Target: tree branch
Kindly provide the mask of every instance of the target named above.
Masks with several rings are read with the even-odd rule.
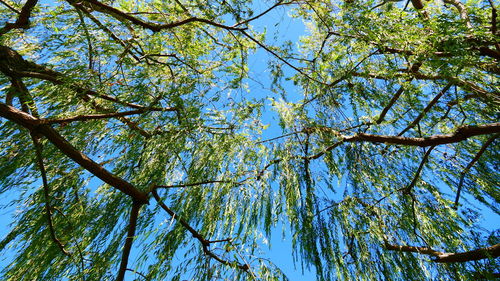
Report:
[[[42,149],[42,145],[37,137],[32,133],[31,136],[34,146],[38,165],[42,178],[43,189],[44,189],[45,208],[49,229],[51,237],[54,242],[59,248],[63,254],[67,256],[71,256],[71,254],[67,251],[62,243],[58,238],[55,232],[55,228],[53,222],[51,213],[50,194],[50,190],[47,179],[45,167],[43,162]]]
[[[421,147],[434,146],[443,144],[447,144],[459,142],[475,136],[499,133],[500,131],[500,123],[491,123],[491,124],[472,126],[467,126],[459,127],[453,134],[439,135],[435,135],[427,137],[414,138],[408,137],[395,136],[377,135],[361,133],[351,136],[341,136],[342,141],[347,142],[360,142],[383,143],[397,145],[417,146]]]
[[[117,276],[116,281],[123,281],[124,279],[125,273],[127,269],[128,261],[136,230],[138,217],[141,206],[145,203],[138,202],[134,200],[131,211],[130,216],[127,234],[123,251],[120,265]]]
[[[401,245],[394,245],[390,244],[387,242],[385,242],[384,247],[385,249],[390,250],[402,252],[406,252],[419,253],[433,256],[437,256],[445,254],[445,253],[437,251],[434,250],[428,247],[411,246]]]
[[[459,86],[465,90],[473,92],[477,94],[481,97],[486,97],[491,95],[495,98],[499,98],[499,93],[491,93],[471,82],[465,81],[457,77],[450,76],[436,75],[431,75],[423,74],[419,72],[408,72],[407,70],[403,70],[399,73],[396,73],[391,76],[384,75],[373,73],[366,73],[352,72],[351,75],[356,77],[371,78],[385,80],[390,80],[401,77],[412,77],[416,79],[433,81],[438,80],[443,80],[451,82],[455,85]]]
[[[405,132],[411,129],[416,126],[425,115],[438,101],[450,88],[453,85],[450,81],[431,101],[424,109],[414,120],[413,122],[408,125],[405,129],[401,131],[398,135],[399,136],[403,135]]]
[[[139,109],[137,110],[127,111],[102,114],[98,114],[80,115],[66,118],[54,119],[44,119],[40,121],[44,124],[65,123],[76,121],[94,120],[111,118],[116,117],[121,117],[130,115],[134,115],[144,113],[149,111],[145,109]],[[162,109],[162,111],[174,111],[177,109],[173,108],[168,108],[170,109]],[[150,110],[153,111],[155,110]]]
[[[466,167],[461,173],[461,174],[458,186],[457,191],[455,202],[455,209],[458,208],[458,204],[460,197],[461,190],[463,185],[463,183],[465,176],[471,167],[478,161],[481,156],[486,150],[489,145],[496,139],[500,136],[500,133],[497,133],[487,140],[482,146],[476,155],[469,163]]]
[[[6,6],[6,7],[12,11],[17,14],[20,14],[21,12],[17,10],[6,2],[2,0],[0,0],[0,4],[1,3]]]
[[[450,4],[454,6],[458,11],[460,15],[460,18],[466,22],[466,25],[469,30],[473,28],[466,8],[465,5],[458,0],[444,0],[444,3]]]
[[[409,185],[403,189],[403,193],[405,194],[409,194],[415,185],[417,181],[420,176],[422,170],[431,152],[435,147],[436,146],[431,146],[426,152],[422,159],[420,164],[415,174],[413,179]]]
[[[21,10],[15,23],[11,23],[7,22],[4,27],[0,29],[0,36],[4,35],[5,34],[11,30],[17,28],[24,29],[28,29],[30,26],[30,21],[29,19],[31,15],[31,13],[33,9],[37,3],[38,0],[27,0],[25,4]],[[11,7],[7,5],[9,8]]]
[[[445,253],[437,251],[427,247],[409,246],[392,245],[386,242],[384,246],[387,250],[390,250],[402,252],[408,252],[424,254],[434,256],[433,262],[444,263],[465,262],[497,257],[500,256],[500,243],[489,247],[474,250],[460,253]]]
[[[282,5],[286,5],[290,4],[294,2],[293,0],[288,2],[282,3],[285,1],[283,0],[279,0],[273,5],[264,11],[251,18],[245,20],[237,23],[233,26],[235,27],[246,24],[263,16],[275,8]]]
[[[224,180],[208,180],[199,182],[191,183],[179,184],[169,185],[158,185],[153,187],[156,188],[166,188],[164,189],[173,188],[179,188],[196,186],[201,185],[216,183],[233,183],[235,182]]]
[[[384,108],[376,121],[377,124],[379,124],[384,120],[385,116],[390,109],[399,98],[404,91],[404,87],[402,86],[400,86],[400,87],[393,97],[391,99],[388,105]]]
[[[235,26],[227,26],[207,19],[192,17],[179,21],[166,24],[162,24],[147,22],[143,20],[121,11],[111,6],[107,5],[95,0],[85,0],[78,3],[73,0],[69,0],[68,2],[73,5],[83,6],[90,9],[95,10],[101,13],[107,14],[121,22],[128,21],[143,28],[148,29],[154,32],[158,32],[162,30],[171,29],[182,25],[191,23],[195,22],[199,22],[203,23],[224,29],[229,30],[243,30],[247,28],[239,28]]]
[[[234,263],[221,258],[213,253],[209,248],[210,244],[223,241],[227,241],[227,239],[210,241],[206,239],[198,232],[193,228],[190,225],[167,206],[163,203],[156,190],[153,188],[151,192],[153,196],[158,203],[161,208],[166,211],[169,215],[175,219],[195,238],[202,244],[202,248],[204,253],[217,261],[222,264],[232,266],[234,265]],[[240,269],[246,271],[250,268],[248,264],[235,264]]]
[[[143,192],[128,182],[110,172],[78,150],[65,139],[55,130],[48,125],[42,123],[43,121],[4,103],[0,103],[0,116],[16,123],[32,132],[38,133],[44,136],[64,154],[84,168],[108,184],[123,192],[138,201],[144,203],[148,203],[148,196]]]
[[[68,85],[68,79],[62,74],[58,72],[32,62],[26,60],[14,50],[8,47],[0,45],[0,71],[7,76],[15,78],[30,77],[49,81],[56,85],[66,85],[79,94],[83,101],[91,103],[92,106],[95,110],[106,113],[110,113],[108,109],[95,103],[89,96],[93,96],[116,103],[138,109],[145,109],[163,111],[176,110],[173,108],[163,108],[151,106],[145,106],[123,101],[111,96],[95,92],[95,91],[85,88],[75,83]],[[131,129],[138,132],[146,138],[151,137],[151,134],[140,128],[136,123],[131,121],[125,117],[116,117]]]

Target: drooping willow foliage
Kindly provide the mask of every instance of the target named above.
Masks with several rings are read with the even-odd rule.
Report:
[[[8,200],[1,207],[14,210],[12,226],[0,242],[0,251],[9,258],[0,272],[1,280],[256,280],[287,280],[279,268],[261,255],[278,225],[291,237],[297,263],[316,269],[318,280],[466,280],[498,277],[500,248],[498,226],[484,227],[483,214],[498,219],[500,208],[499,173],[500,37],[496,3],[489,1],[363,1],[187,1],[70,0],[64,1],[0,0],[0,190]],[[286,17],[302,22],[299,41],[287,41]],[[255,62],[266,64],[265,72],[256,71]]]

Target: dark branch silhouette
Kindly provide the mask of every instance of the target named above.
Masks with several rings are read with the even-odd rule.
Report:
[[[121,261],[117,276],[116,281],[123,281],[124,279],[125,273],[127,269],[128,261],[136,230],[138,217],[140,209],[143,204],[134,200],[132,207],[128,226],[127,235],[122,253]]]
[[[197,22],[203,23],[224,29],[229,30],[242,30],[247,29],[233,26],[229,26],[218,23],[207,19],[195,17],[191,17],[186,19],[175,22],[164,24],[148,22],[121,11],[111,6],[105,4],[98,1],[92,0],[86,0],[78,2],[73,0],[70,0],[69,3],[76,6],[81,6],[90,10],[94,10],[111,16],[119,21],[123,23],[127,21],[131,23],[142,27],[143,28],[148,29],[154,32],[158,32],[164,30],[170,29],[187,24]]]
[[[148,202],[148,196],[143,192],[125,180],[113,174],[78,150],[55,130],[48,125],[43,123],[43,121],[4,103],[0,103],[0,116],[14,122],[30,131],[44,136],[64,154],[96,176],[108,184],[123,192],[138,201],[144,203]]]
[[[416,184],[419,178],[424,166],[427,161],[430,154],[435,147],[436,146],[431,146],[433,147],[428,148],[425,154],[422,159],[420,164],[415,174],[413,179],[409,185],[403,189],[403,193],[407,194],[411,193],[411,192],[413,188]]]
[[[151,193],[162,209],[166,211],[169,215],[175,219],[195,238],[201,243],[203,251],[205,254],[222,264],[232,266],[236,263],[225,260],[221,258],[212,252],[209,248],[210,244],[218,242],[226,241],[230,241],[230,239],[216,240],[211,241],[206,239],[198,232],[166,205],[163,202],[154,188]],[[248,271],[250,267],[248,264],[237,264],[236,267],[245,271]]]
[[[469,163],[466,167],[461,173],[456,196],[455,203],[455,208],[458,208],[458,204],[460,197],[461,190],[463,185],[463,183],[465,176],[473,165],[478,161],[482,154],[486,151],[487,148],[492,142],[500,136],[499,132],[488,139],[482,146],[476,155]]]
[[[437,251],[427,247],[410,246],[406,246],[394,245],[387,243],[383,246],[388,250],[403,252],[419,253],[433,256],[433,262],[444,263],[465,262],[491,258],[495,258],[500,256],[500,244],[498,244],[488,247],[465,252],[457,253],[446,253]]]
[[[36,5],[38,1],[39,0],[27,0],[25,4],[22,8],[18,15],[18,16],[17,20],[13,23],[7,22],[4,27],[0,29],[0,36],[1,36],[13,29],[28,29],[30,26],[30,19],[31,13],[33,9]],[[9,5],[5,5],[15,11],[17,11],[9,6]]]

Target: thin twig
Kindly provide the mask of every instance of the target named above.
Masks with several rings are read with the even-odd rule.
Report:
[[[449,82],[429,103],[423,110],[405,129],[401,131],[398,135],[399,136],[403,135],[406,132],[414,127],[415,127],[415,125],[419,123],[421,119],[425,116],[426,113],[430,111],[430,110],[438,101],[450,88],[453,84],[452,82]]]
[[[466,167],[461,173],[461,174],[458,186],[457,191],[454,208],[456,209],[458,208],[458,204],[460,197],[461,190],[463,185],[463,183],[465,176],[473,165],[478,161],[481,156],[486,150],[489,145],[496,139],[500,136],[499,132],[488,139],[482,146],[476,155],[469,163]]]
[[[145,275],[140,272],[133,269],[127,268],[126,271],[130,271],[140,276],[146,280],[149,280],[149,278]]]
[[[275,8],[282,5],[287,5],[293,3],[294,1],[283,3],[283,0],[281,0],[275,3],[275,4],[259,14],[253,17],[237,23],[238,24],[233,25],[233,27],[236,27],[241,25],[246,24],[263,16]]]
[[[196,186],[208,184],[217,183],[231,183],[240,184],[237,182],[230,181],[224,180],[208,180],[204,181],[192,183],[177,184],[171,185],[158,185],[153,188],[179,188]]]
[[[422,159],[420,164],[410,184],[403,189],[403,193],[406,194],[410,194],[412,190],[419,178],[422,170],[426,163],[429,156],[432,151],[436,146],[430,146],[432,147],[428,148],[425,154]]]

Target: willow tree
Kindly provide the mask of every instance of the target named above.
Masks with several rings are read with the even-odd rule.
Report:
[[[0,42],[0,163],[0,189],[11,201],[3,205],[16,207],[10,232],[0,243],[3,253],[12,257],[1,273],[1,280],[124,280],[125,276],[142,280],[194,279],[263,280],[287,279],[277,267],[259,255],[276,227],[281,225],[291,238],[297,263],[316,269],[318,280],[398,280],[495,278],[500,252],[498,230],[483,227],[482,214],[499,215],[499,103],[500,46],[496,7],[493,1],[344,1],[153,1],[71,0],[54,2],[1,0]],[[299,42],[275,41],[261,31],[276,24],[275,35],[286,32],[275,12],[303,21],[305,29]],[[260,79],[271,92],[254,92],[257,73],[247,61],[257,53],[260,58],[268,58],[269,79]]]

